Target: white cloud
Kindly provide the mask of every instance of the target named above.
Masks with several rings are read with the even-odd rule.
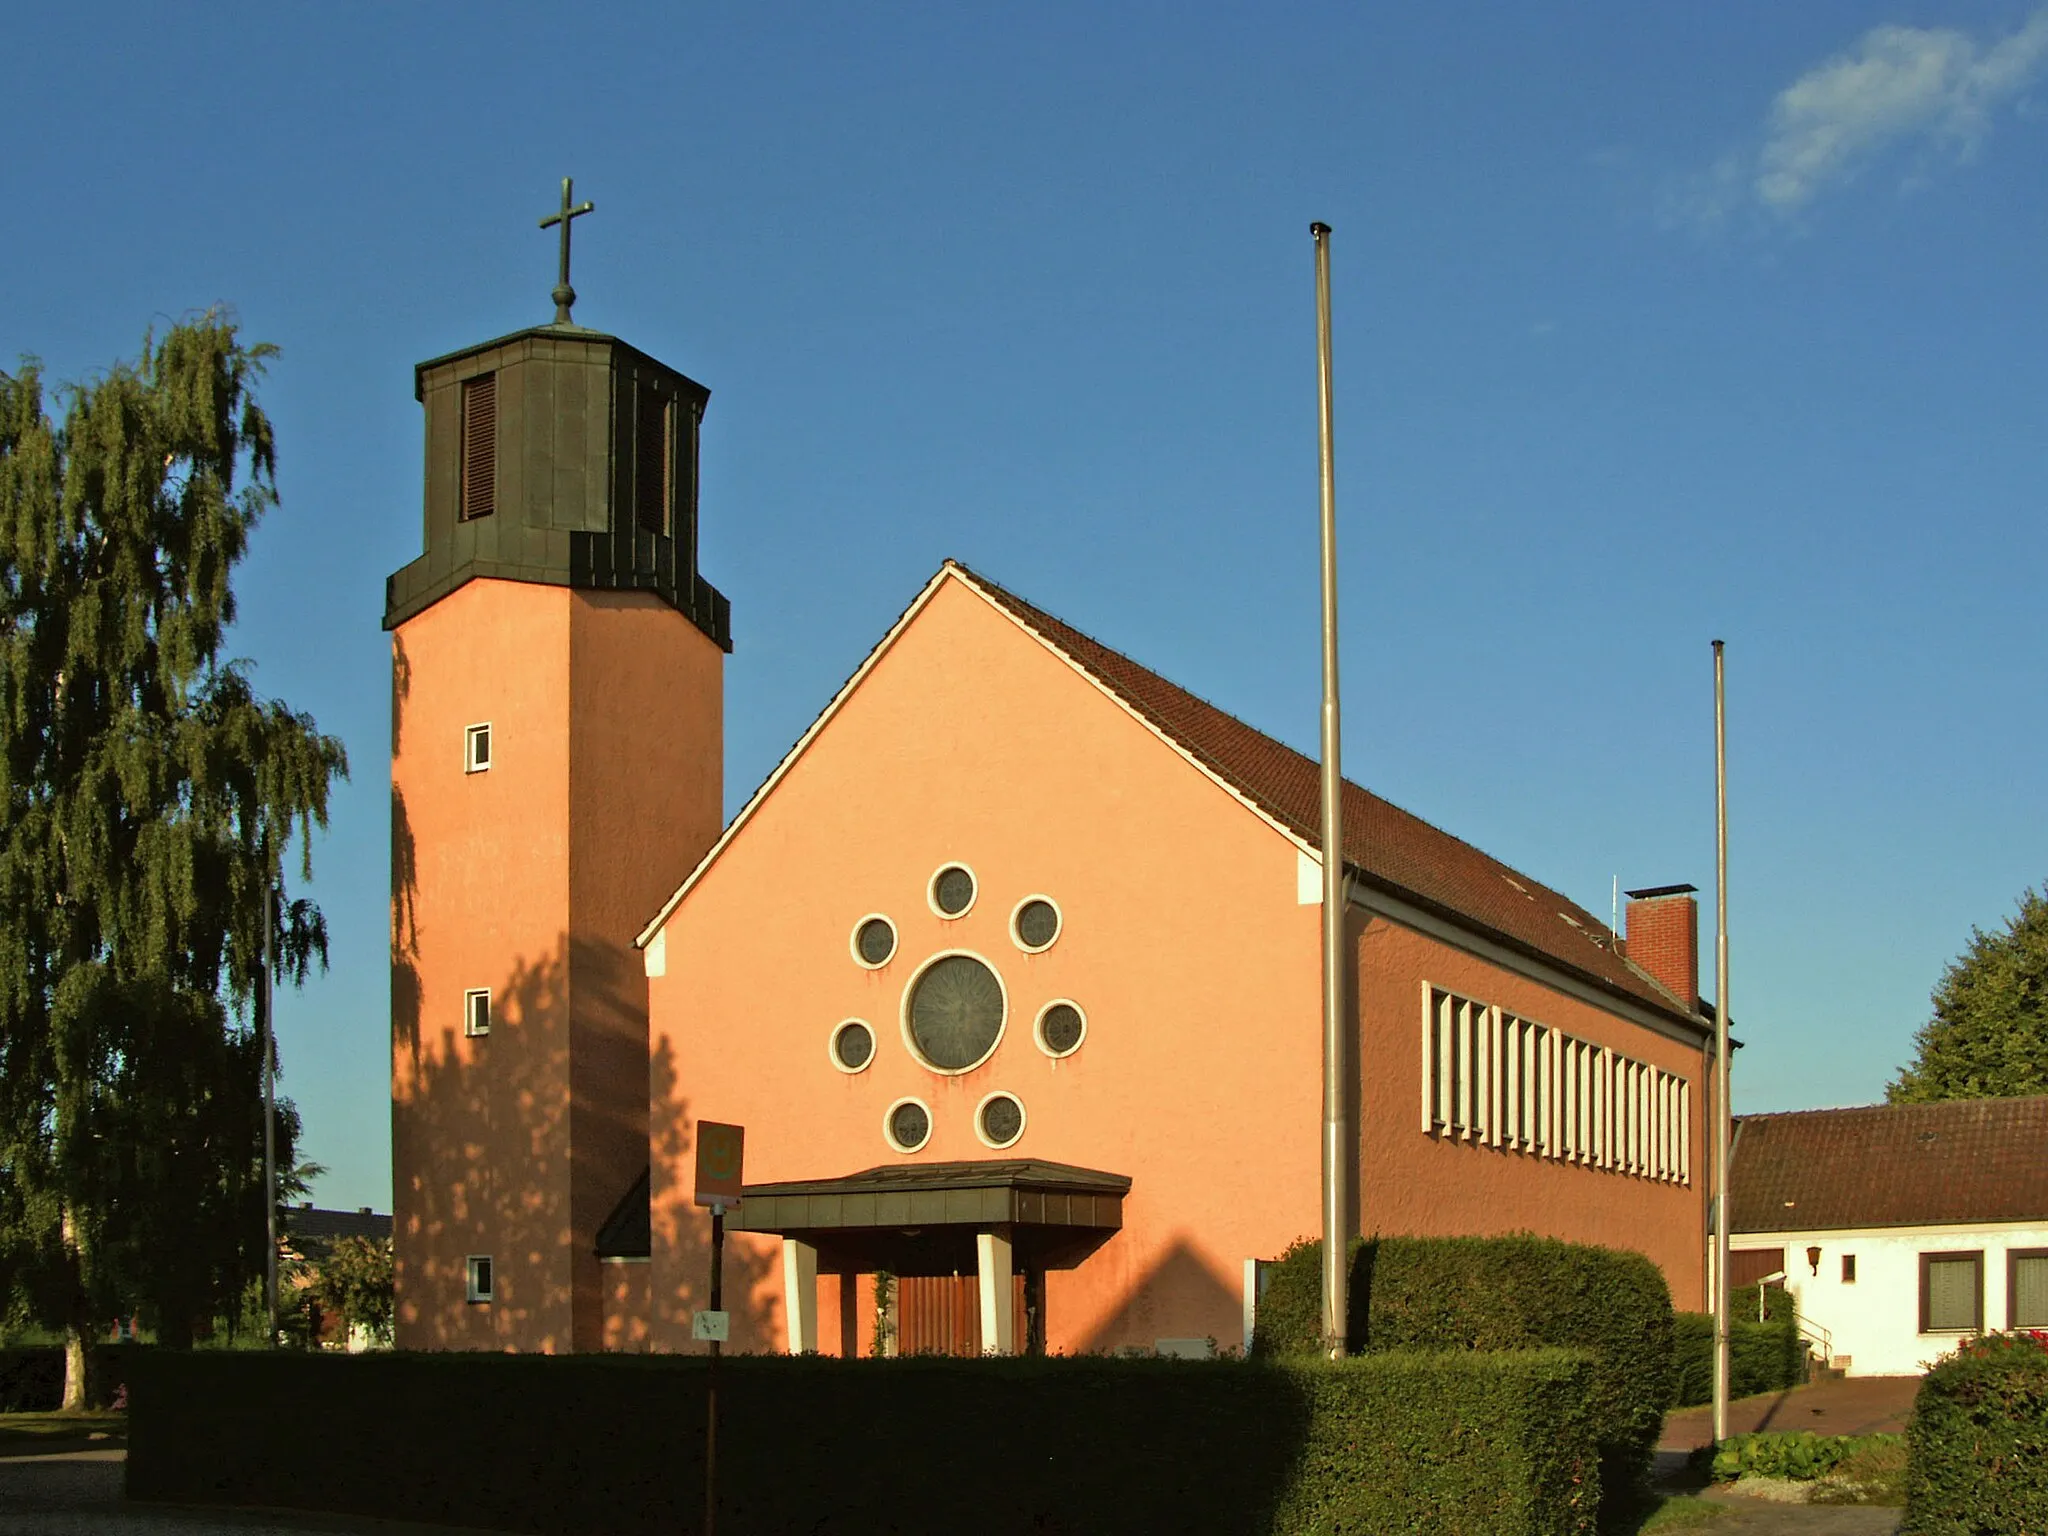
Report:
[[[1937,154],[1967,161],[1988,136],[1994,111],[2023,91],[2048,64],[2048,6],[2041,8],[2016,31],[1986,46],[1960,30],[1886,25],[1869,30],[1851,49],[1811,69],[1777,95],[1759,149],[1722,157],[1712,169],[1669,198],[1667,211],[1692,220],[1716,221],[1750,200],[1778,216],[1795,215],[1828,187],[1849,180],[1887,151],[1917,148],[1924,163]]]

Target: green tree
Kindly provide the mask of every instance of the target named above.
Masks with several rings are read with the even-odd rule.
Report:
[[[1890,1103],[2048,1094],[2048,898],[2030,888],[2021,894],[2017,912],[2002,928],[1989,932],[1974,927],[1968,949],[1947,967],[1932,994],[1933,1017],[1916,1034],[1916,1058],[1887,1090]]]
[[[85,1337],[108,1317],[139,1310],[167,1342],[188,1339],[194,1320],[224,1309],[264,1265],[260,1043],[248,1010],[260,975],[264,892],[282,888],[286,851],[297,840],[299,880],[311,880],[310,841],[346,755],[310,718],[255,695],[243,666],[220,655],[236,610],[230,580],[263,513],[275,504],[275,438],[253,392],[271,348],[243,345],[231,320],[212,312],[145,341],[141,358],[64,392],[61,426],[47,414],[39,364],[0,378],[0,1307],[19,1321],[61,1330],[67,1339],[66,1406],[83,1404]],[[276,974],[297,982],[326,954],[324,921],[309,901],[282,900]],[[280,1163],[289,1168],[297,1119],[286,1107]]]
[[[323,1310],[340,1316],[345,1330],[360,1326],[376,1336],[388,1334],[395,1312],[395,1263],[391,1242],[359,1237],[344,1237],[333,1243],[324,1259],[319,1262],[311,1287],[313,1297]]]

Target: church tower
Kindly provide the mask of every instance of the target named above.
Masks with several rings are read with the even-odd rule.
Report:
[[[697,573],[698,441],[708,390],[620,339],[572,323],[569,267],[570,187],[564,182],[561,248],[555,320],[417,365],[414,390],[425,411],[424,553],[388,578],[384,627],[392,633],[392,1102],[399,1347],[594,1350],[608,1342],[595,1233],[648,1165],[648,985],[632,938],[717,837],[722,823],[722,660],[730,648],[729,603]]]

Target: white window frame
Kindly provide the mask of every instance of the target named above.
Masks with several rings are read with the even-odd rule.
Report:
[[[472,988],[464,990],[463,1019],[465,1038],[481,1038],[489,1036],[492,1024],[491,1007],[492,996],[489,988]],[[477,1027],[475,1005],[480,998],[483,1004],[483,1024],[481,1028]]]
[[[849,931],[849,951],[856,964],[867,970],[880,970],[894,961],[900,952],[901,936],[896,924],[888,915],[880,912],[870,912],[858,917]],[[859,946],[860,931],[873,921],[879,921],[889,928],[892,941],[889,956],[880,962],[871,962],[862,955]]]
[[[489,771],[494,762],[493,722],[484,721],[466,725],[464,732],[464,770],[467,775]],[[483,749],[480,759],[476,748],[480,741]]]
[[[849,1017],[836,1024],[829,1033],[827,1043],[828,1059],[836,1071],[849,1076],[864,1072],[873,1064],[879,1052],[879,1034],[868,1020],[857,1017]],[[849,1066],[841,1060],[837,1048],[839,1039],[848,1029],[857,1026],[866,1030],[870,1036],[871,1048],[868,1057],[859,1066]]]
[[[1087,1010],[1072,998],[1057,997],[1050,1000],[1039,1009],[1033,1024],[1033,1039],[1038,1049],[1052,1061],[1063,1060],[1077,1053],[1086,1041],[1089,1024]],[[1063,1004],[1074,1009],[1081,1021],[1081,1033],[1072,1048],[1064,1051],[1055,1051],[1045,1039],[1043,1028],[1047,1016],[1053,1008]]]
[[[929,909],[942,921],[951,922],[960,920],[970,914],[978,903],[981,892],[981,886],[978,874],[971,865],[962,860],[949,859],[936,868],[927,883],[926,898]],[[968,904],[956,912],[946,912],[938,903],[936,888],[940,877],[956,867],[968,875],[972,888]]]
[[[972,1124],[976,1137],[984,1146],[994,1150],[1003,1150],[1016,1146],[1022,1139],[1028,1127],[1028,1112],[1020,1096],[1007,1090],[998,1089],[984,1095],[975,1107]],[[989,1137],[984,1130],[982,1122],[983,1114],[990,1103],[999,1098],[1008,1098],[1017,1105],[1020,1117],[1019,1129],[1016,1136],[1007,1141],[999,1142]]]
[[[1026,896],[1016,903],[1011,912],[1008,926],[1012,943],[1024,954],[1032,955],[1044,953],[1057,943],[1064,930],[1064,910],[1055,899],[1043,893],[1033,893]],[[1018,929],[1023,909],[1034,902],[1043,901],[1055,912],[1056,925],[1053,937],[1041,945],[1027,945]]]
[[[465,1281],[466,1301],[475,1304],[490,1304],[494,1299],[495,1265],[492,1256],[488,1254],[471,1254],[465,1258]],[[480,1264],[484,1267],[487,1283],[480,1287],[478,1283],[478,1269]]]
[[[936,1129],[936,1123],[929,1104],[919,1096],[911,1095],[897,1098],[887,1106],[882,1119],[882,1130],[886,1144],[894,1151],[901,1155],[913,1155],[929,1146]],[[899,1108],[914,1104],[924,1110],[927,1125],[925,1138],[914,1146],[907,1146],[898,1141],[894,1133],[893,1118]]]

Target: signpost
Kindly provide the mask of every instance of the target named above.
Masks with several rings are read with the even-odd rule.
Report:
[[[729,1339],[730,1319],[722,1307],[722,1263],[725,1207],[740,1203],[743,1171],[744,1128],[736,1125],[698,1121],[695,1204],[709,1207],[712,1214],[709,1308],[693,1314],[692,1337],[707,1342],[711,1359],[708,1378],[703,1536],[715,1536],[717,1398],[716,1389],[718,1366],[723,1343]]]

